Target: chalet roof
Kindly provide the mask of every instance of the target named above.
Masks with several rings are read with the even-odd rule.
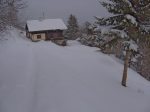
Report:
[[[31,20],[27,21],[27,26],[29,31],[31,32],[38,31],[53,30],[58,30],[56,29],[60,30],[64,30],[67,29],[67,28],[63,21],[61,20],[63,19],[45,19],[43,20]]]

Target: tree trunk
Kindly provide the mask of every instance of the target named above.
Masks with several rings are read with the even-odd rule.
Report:
[[[118,59],[120,57],[121,47],[121,41],[118,41],[116,50],[116,54],[115,54]]]
[[[126,87],[127,74],[129,61],[130,51],[131,50],[126,50],[126,54],[124,62],[124,68],[122,80],[122,86],[125,86]]]

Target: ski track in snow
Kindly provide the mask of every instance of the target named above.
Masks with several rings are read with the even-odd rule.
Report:
[[[127,88],[122,87],[120,83],[121,79],[123,66],[110,57],[99,52],[97,52],[98,48],[93,48],[81,45],[76,42],[70,42],[70,45],[66,47],[61,47],[54,44],[50,42],[43,42],[43,41],[35,43],[29,41],[25,39],[14,37],[17,35],[13,34],[14,39],[10,41],[6,42],[6,45],[1,44],[0,53],[0,112],[101,112],[150,112],[150,94],[149,96],[150,88],[150,83],[133,71],[129,69],[128,84]]]

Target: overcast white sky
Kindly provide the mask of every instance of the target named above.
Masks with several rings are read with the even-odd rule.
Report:
[[[27,0],[28,4],[28,8],[27,6],[26,11],[27,18],[25,19],[38,19],[42,16],[42,12],[46,13],[45,14],[45,17],[48,18],[52,19],[55,18],[61,18],[66,22],[70,14],[72,14],[76,15],[77,18],[80,23],[82,23],[86,21],[94,21],[93,15],[94,16],[107,16],[108,14],[105,8],[102,7],[98,1],[101,1],[99,0]]]

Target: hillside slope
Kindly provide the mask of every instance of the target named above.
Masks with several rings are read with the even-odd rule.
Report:
[[[147,81],[135,72],[129,69],[127,87],[121,86],[120,82],[122,77],[123,65],[119,63],[112,58],[99,52],[97,48],[93,48],[81,45],[78,42],[74,41],[69,42],[69,46],[65,47],[61,47],[49,42],[40,41],[35,43],[28,40],[21,34],[17,31],[13,29],[7,36],[10,40],[0,42],[0,112],[150,112],[150,82]]]

